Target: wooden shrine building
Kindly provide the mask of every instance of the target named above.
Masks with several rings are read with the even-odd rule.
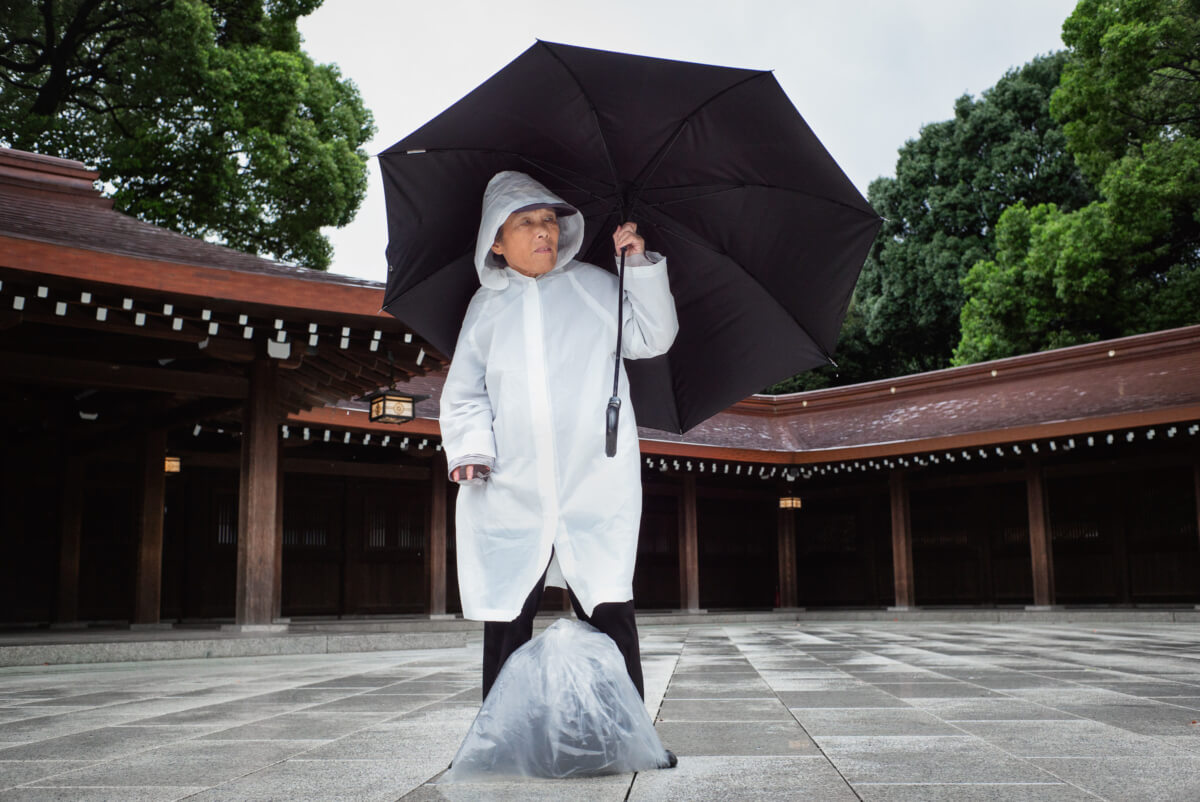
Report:
[[[420,421],[357,441],[327,405],[445,366],[438,356],[381,309],[379,285],[283,266],[157,228],[117,213],[92,187],[97,175],[72,162],[0,150],[0,408],[6,420],[0,488],[0,598],[8,621],[127,620],[142,626],[166,620],[232,618],[241,626],[272,626],[283,609],[422,610],[430,603],[423,592],[422,539],[437,529],[445,539],[445,480],[430,485],[438,463],[437,426]],[[328,496],[333,485],[360,503],[331,508]],[[305,440],[306,424],[320,424],[321,440]],[[368,535],[342,542],[347,524]],[[170,456],[180,473],[163,473]],[[421,499],[410,508],[405,495]]]
[[[73,162],[0,149],[0,620],[7,626],[117,623],[148,627],[216,621],[241,628],[280,627],[297,618],[450,614],[458,611],[452,513],[455,488],[446,480],[436,415],[446,359],[381,309],[382,285],[278,264],[176,234],[116,213],[94,188],[96,174]],[[645,493],[635,592],[640,609],[903,608],[920,606],[1191,605],[1200,603],[1200,325],[855,386],[742,401],[683,436],[642,429]],[[415,421],[400,425],[370,423],[361,396],[393,381],[421,397]]]

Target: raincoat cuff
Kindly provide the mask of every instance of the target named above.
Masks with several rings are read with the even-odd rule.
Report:
[[[649,251],[627,255],[625,263],[626,267],[633,268],[659,268],[656,270],[642,270],[636,271],[638,275],[643,276],[656,273],[666,268],[664,257],[660,253]]]
[[[448,463],[447,473],[448,477],[456,469],[466,465],[482,465],[490,470],[494,468],[495,459],[491,456],[482,454],[472,454],[463,455]]]

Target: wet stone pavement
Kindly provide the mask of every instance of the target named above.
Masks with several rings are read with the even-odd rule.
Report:
[[[784,622],[770,625],[660,626],[642,630],[648,705],[664,743],[681,757],[677,769],[583,780],[436,784],[477,712],[479,645],[434,650],[0,668],[0,800],[358,800],[588,799],[603,800],[741,799],[754,800],[1200,800],[1200,628],[1183,624],[944,624]]]

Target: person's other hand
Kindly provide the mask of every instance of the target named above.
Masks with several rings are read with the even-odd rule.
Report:
[[[632,222],[625,222],[614,231],[613,238],[615,251],[618,256],[623,248],[628,248],[625,255],[643,253],[645,249],[644,239],[637,232],[637,225]]]
[[[487,466],[481,465],[469,464],[454,469],[451,473],[451,480],[457,482],[470,481],[475,478],[484,479],[490,474],[490,470]]]

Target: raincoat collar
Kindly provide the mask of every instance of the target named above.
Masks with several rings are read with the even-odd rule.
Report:
[[[503,171],[493,176],[484,193],[482,213],[474,260],[481,285],[492,290],[503,290],[508,284],[510,276],[520,276],[499,262],[491,250],[498,230],[512,212],[532,204],[543,204],[547,206],[571,206],[528,175],[515,171]],[[577,209],[575,214],[560,218],[557,260],[552,272],[559,270],[573,259],[583,244],[585,222]]]

